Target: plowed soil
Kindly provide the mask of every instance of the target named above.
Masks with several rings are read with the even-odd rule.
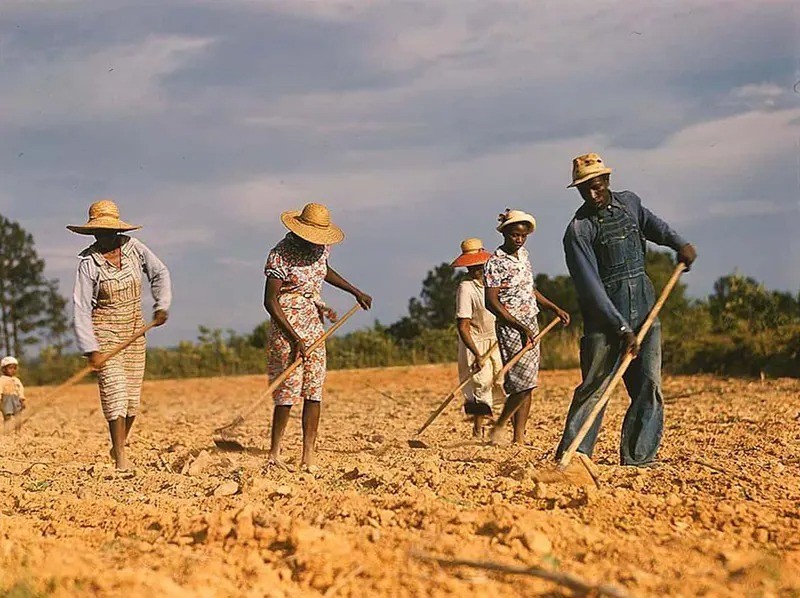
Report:
[[[333,372],[329,376],[319,441],[319,472],[291,473],[265,468],[269,412],[268,404],[237,431],[245,452],[222,452],[212,443],[212,431],[245,409],[266,385],[262,377],[147,382],[143,407],[130,440],[129,453],[137,468],[132,475],[115,474],[108,456],[108,441],[94,386],[76,386],[30,420],[18,435],[0,438],[0,595],[25,596],[482,596],[505,597],[572,595],[569,589],[538,578],[419,560],[419,554],[530,567],[574,575],[591,585],[605,584],[632,596],[799,596],[800,586],[800,381],[792,380],[753,382],[704,376],[665,378],[666,426],[661,468],[642,470],[617,466],[617,437],[626,400],[621,392],[613,399],[595,455],[598,484],[557,483],[546,476],[578,371],[544,372],[534,402],[526,446],[485,447],[470,441],[470,428],[455,401],[422,437],[430,448],[410,448],[407,441],[456,381],[455,365]],[[289,423],[285,456],[296,463],[300,453],[300,411]],[[29,389],[31,407],[47,389]]]

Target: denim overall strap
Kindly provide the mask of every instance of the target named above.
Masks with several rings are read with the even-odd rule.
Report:
[[[640,230],[636,219],[632,217],[624,205],[612,196],[610,208],[592,216],[598,230],[595,245],[595,251],[598,261],[599,274],[604,285],[608,286],[620,281],[637,277],[644,274],[645,239]]]
[[[655,302],[653,285],[645,273],[645,242],[636,219],[631,215],[621,200],[613,195],[611,205],[590,216],[597,230],[594,246],[599,274],[608,297],[633,330],[637,330]],[[661,389],[661,325],[657,320],[641,344],[639,354],[624,375],[625,386],[631,400],[624,419],[620,444],[620,460],[623,465],[646,465],[656,458],[663,431],[663,401]],[[585,334],[581,340],[580,355],[583,382],[575,390],[562,437],[556,456],[557,460],[572,442],[598,400],[609,378],[616,368],[621,352],[621,341],[618,335],[607,330],[604,321],[586,319]],[[591,456],[600,429],[603,413],[602,411],[578,449],[581,453]]]
[[[646,240],[642,234],[637,221],[619,199],[612,194],[612,201],[609,207],[591,216],[598,230],[594,246],[598,267],[598,272],[608,296],[632,329],[636,330],[654,304],[655,296],[653,286],[645,271],[645,262]],[[587,329],[595,329],[590,323]]]

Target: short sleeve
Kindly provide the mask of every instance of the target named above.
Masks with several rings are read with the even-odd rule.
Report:
[[[266,277],[277,279],[283,281],[287,280],[288,276],[288,269],[284,259],[277,248],[274,248],[269,254],[265,266],[264,272]]]
[[[502,268],[499,260],[493,257],[486,262],[484,269],[484,274],[485,286],[488,288],[497,288],[502,286],[502,279],[501,270]]]
[[[25,394],[24,387],[20,379],[15,377],[14,381],[16,385],[17,389],[17,393],[19,397],[24,399],[25,398]]]
[[[456,302],[456,319],[471,319],[473,316],[473,305],[468,282],[463,282],[457,287]]]

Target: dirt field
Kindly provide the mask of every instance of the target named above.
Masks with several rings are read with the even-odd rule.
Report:
[[[544,372],[531,417],[528,446],[495,448],[469,444],[469,427],[454,404],[423,436],[434,448],[411,450],[406,441],[455,381],[455,365],[331,373],[319,439],[321,471],[314,475],[264,470],[268,408],[240,429],[245,453],[221,453],[212,443],[212,428],[227,422],[257,396],[265,381],[255,377],[146,383],[144,406],[128,448],[138,470],[131,477],[113,473],[95,388],[83,385],[68,392],[57,406],[34,417],[17,438],[0,438],[0,595],[250,596],[562,596],[570,591],[541,579],[419,561],[413,553],[526,566],[573,574],[590,583],[611,585],[633,596],[800,596],[800,382],[787,380],[760,383],[709,377],[666,377],[667,426],[660,469],[642,471],[616,466],[616,442],[625,400],[616,396],[595,455],[599,468],[599,487],[536,482],[549,464],[578,371]],[[285,456],[299,458],[300,419],[290,420]],[[30,389],[31,405],[44,389]]]

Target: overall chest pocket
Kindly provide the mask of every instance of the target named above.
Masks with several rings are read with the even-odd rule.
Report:
[[[637,228],[631,223],[626,221],[617,225],[601,229],[599,240],[601,265],[607,268],[614,268],[636,259],[640,253],[640,240]]]
[[[141,280],[131,268],[125,268],[115,272],[111,275],[101,276],[98,285],[97,302],[99,306],[111,306],[136,300],[140,297],[141,287]]]

